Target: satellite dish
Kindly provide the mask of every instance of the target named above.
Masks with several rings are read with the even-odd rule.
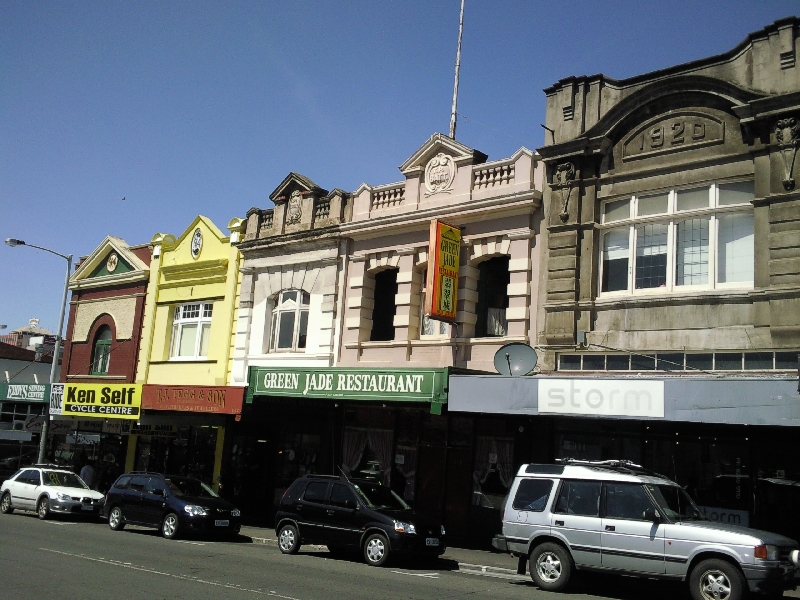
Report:
[[[515,377],[526,375],[531,372],[535,367],[537,363],[537,355],[535,349],[525,343],[508,343],[497,351],[494,357],[494,365],[499,374]]]

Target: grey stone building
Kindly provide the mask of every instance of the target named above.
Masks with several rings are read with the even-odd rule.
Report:
[[[800,168],[795,156],[800,138],[800,70],[796,58],[799,19],[789,17],[759,31],[725,54],[623,80],[615,80],[603,75],[568,77],[547,89],[546,145],[539,150],[548,168],[545,196],[544,258],[539,306],[545,370],[769,371],[796,367],[796,351],[800,345],[800,191],[796,182]],[[575,354],[576,343],[585,346],[586,352]],[[628,361],[630,350],[640,355]]]

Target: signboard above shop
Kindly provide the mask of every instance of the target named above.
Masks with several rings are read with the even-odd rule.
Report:
[[[433,319],[450,322],[455,322],[456,316],[461,244],[461,233],[460,229],[437,220],[432,220],[430,230],[426,287],[428,291],[425,297],[424,311],[427,316]]]
[[[253,396],[270,396],[308,398],[410,402],[428,402],[432,404],[431,411],[438,415],[446,399],[447,369],[365,369],[343,368],[278,368],[250,367],[250,383],[247,402],[252,402]]]
[[[14,384],[4,383],[0,385],[0,402],[22,402],[43,403],[48,402],[50,389],[50,384]]]
[[[224,414],[241,414],[245,388],[228,386],[194,386],[188,385],[176,386],[144,384],[142,394],[142,407],[145,409]]]
[[[50,398],[50,415],[58,414],[66,416],[88,418],[119,419],[139,419],[141,415],[142,384],[68,384],[54,385]]]

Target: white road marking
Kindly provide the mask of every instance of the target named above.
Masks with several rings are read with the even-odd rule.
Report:
[[[414,576],[426,578],[438,579],[438,573],[431,573],[427,574],[421,573],[412,573],[394,570],[390,572],[392,572],[393,573],[404,575]]]
[[[473,575],[496,578],[507,580],[520,581],[526,581],[530,578],[524,575],[512,574],[508,574],[483,570],[477,570],[458,568],[460,569],[452,572],[457,573]]]
[[[73,558],[77,558],[123,568],[174,578],[185,581],[189,581],[202,584],[230,589],[278,598],[285,600],[300,600],[296,598],[279,594],[274,591],[265,592],[261,590],[245,588],[235,584],[228,584],[199,579],[195,577],[164,572],[139,566],[135,566],[130,563],[124,563],[120,561],[90,557],[82,554],[76,554],[45,548],[40,548],[40,550],[49,552]]]
[[[44,521],[44,523],[54,525],[60,526],[67,525],[76,525],[76,523],[74,522],[63,522],[53,521],[47,520],[49,521]]]
[[[195,545],[204,546],[208,544],[208,542],[197,542],[185,540],[176,540],[177,543],[181,543]]]

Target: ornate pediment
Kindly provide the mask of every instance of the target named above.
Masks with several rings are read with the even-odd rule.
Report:
[[[108,235],[99,246],[88,256],[82,260],[79,266],[70,278],[70,289],[115,285],[131,281],[149,278],[149,266],[135,254],[123,239]]]
[[[298,173],[290,172],[277,188],[270,194],[269,198],[275,203],[283,201],[288,201],[294,192],[299,192],[299,196],[309,195],[322,196],[329,193],[307,177]]]
[[[487,158],[485,154],[464,145],[451,138],[440,133],[435,133],[416,152],[399,167],[400,171],[405,175],[416,174],[425,174],[427,183],[429,171],[434,171],[431,181],[433,188],[439,190],[447,175],[446,171],[451,167],[455,173],[455,167],[463,163],[472,164],[479,164],[485,162]]]

